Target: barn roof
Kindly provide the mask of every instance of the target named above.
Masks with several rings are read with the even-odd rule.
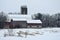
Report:
[[[13,19],[13,21],[26,21],[26,19]]]
[[[27,20],[27,23],[42,23],[41,20]]]
[[[9,15],[7,16],[11,19],[27,19],[28,18],[27,15],[18,15],[12,14],[14,15]]]
[[[8,21],[10,21],[12,19],[15,21],[21,20],[19,21],[24,20],[22,21],[26,20],[31,19],[31,16],[27,15],[23,15],[19,14],[20,15],[16,14],[8,14]]]
[[[32,21],[31,16],[27,15],[20,15],[12,14],[14,15],[11,14],[9,15],[8,16],[8,20],[10,23],[11,19],[14,21],[27,21],[27,23],[42,23],[41,20],[33,20]]]

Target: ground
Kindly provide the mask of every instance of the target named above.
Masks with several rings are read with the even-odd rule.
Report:
[[[0,40],[60,40],[60,28],[44,28],[40,29],[13,29],[13,31],[9,29],[0,29]],[[14,35],[9,35],[8,35],[10,32],[12,32],[10,33]],[[20,34],[22,35],[18,35],[18,34],[20,30]],[[7,31],[10,30],[9,32]],[[4,34],[8,34],[6,35]]]

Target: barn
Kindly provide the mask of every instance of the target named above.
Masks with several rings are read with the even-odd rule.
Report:
[[[29,13],[27,11],[27,7],[26,6],[22,6],[21,9],[21,13],[17,14],[19,13],[11,13],[13,14],[9,13],[6,15],[8,15],[7,22],[5,22],[6,24],[5,23],[5,28],[41,28],[42,27],[42,23],[41,20],[34,20],[30,17],[32,16],[26,13]]]
[[[14,14],[13,16],[13,14],[9,14],[8,17],[8,21],[4,23],[7,23],[5,24],[5,28],[41,28],[42,26],[42,22],[39,20],[37,20],[29,19],[29,15],[18,15]]]

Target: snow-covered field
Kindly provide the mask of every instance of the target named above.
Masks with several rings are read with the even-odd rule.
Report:
[[[13,31],[8,29],[0,29],[0,40],[60,40],[60,28],[44,28],[40,29],[13,29]],[[19,34],[18,36],[19,30],[21,35],[19,37]],[[13,35],[8,36],[10,35],[7,34],[13,34]],[[8,33],[8,31],[9,31],[9,32]],[[10,32],[11,32],[12,33],[10,33]],[[21,34],[21,32],[22,32],[22,33]],[[5,35],[6,34],[8,35]]]

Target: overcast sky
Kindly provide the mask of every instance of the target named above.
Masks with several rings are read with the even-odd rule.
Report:
[[[58,13],[60,12],[60,0],[0,0],[0,12],[3,11],[6,13],[10,12],[14,12],[12,13],[16,12],[20,12],[20,8],[22,5],[26,5],[28,8],[28,13],[30,14],[39,13],[37,12],[43,13],[47,14],[45,13],[49,14],[53,14]]]

